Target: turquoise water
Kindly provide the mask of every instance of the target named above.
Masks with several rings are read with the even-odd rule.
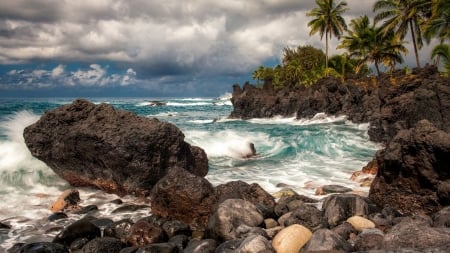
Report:
[[[326,184],[337,184],[349,186],[357,190],[367,191],[367,188],[361,188],[349,179],[352,172],[358,170],[372,159],[379,145],[368,141],[367,129],[368,125],[350,123],[343,117],[330,117],[321,113],[309,120],[295,120],[295,118],[282,118],[239,120],[226,118],[233,109],[228,95],[219,98],[153,99],[131,99],[117,98],[91,99],[96,103],[107,103],[119,109],[129,110],[143,117],[155,117],[174,124],[180,128],[185,135],[186,141],[205,150],[209,159],[209,171],[207,178],[215,185],[233,180],[241,180],[251,183],[257,182],[270,193],[280,190],[278,184],[289,185],[297,191],[310,196],[314,195],[315,187]],[[71,103],[72,99],[0,99],[0,185],[0,221],[13,217],[20,217],[27,220],[41,219],[49,215],[48,206],[63,190],[69,187],[64,181],[60,179],[44,164],[31,156],[24,143],[22,135],[23,129],[37,120],[47,110],[55,108],[63,104]],[[242,158],[250,151],[249,143],[254,143],[258,154],[250,159]],[[103,194],[85,188],[81,193],[83,197],[93,199],[92,194]],[[150,106],[153,100],[164,102],[164,106]],[[117,197],[104,194],[108,199]]]

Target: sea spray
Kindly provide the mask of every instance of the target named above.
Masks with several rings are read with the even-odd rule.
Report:
[[[108,103],[119,109],[129,110],[143,117],[154,118],[172,123],[181,129],[188,143],[202,147],[206,152],[209,160],[209,172],[206,178],[215,185],[235,180],[240,180],[250,183],[258,183],[266,190],[272,193],[281,189],[278,185],[288,185],[299,193],[314,196],[315,187],[326,184],[339,184],[368,192],[368,188],[362,188],[349,180],[351,173],[359,169],[372,159],[379,145],[369,141],[367,134],[368,124],[357,125],[349,122],[343,117],[331,117],[321,113],[312,119],[278,118],[242,120],[228,118],[232,109],[228,96],[222,98],[203,98],[169,99],[165,98],[125,99],[116,98],[94,99],[95,103]],[[32,157],[23,140],[22,134],[25,127],[34,122],[46,111],[73,102],[67,99],[25,100],[25,99],[0,101],[0,182],[2,186],[0,190],[0,221],[5,219],[14,227],[5,242],[0,241],[0,249],[22,240],[31,233],[37,235],[45,233],[37,229],[50,213],[48,207],[59,194],[70,186],[60,179],[42,162]],[[114,219],[125,218],[137,219],[142,216],[149,215],[149,209],[134,213],[112,214],[112,210],[118,206],[108,202],[119,197],[91,189],[79,189],[83,205],[95,204],[99,206],[98,216],[109,217]],[[241,156],[249,152],[249,143],[254,143],[257,154],[249,159]],[[145,105],[149,101],[165,101],[168,105],[156,106]],[[128,196],[121,199],[125,202],[137,202],[138,199]],[[78,219],[80,215],[70,214],[69,221]]]

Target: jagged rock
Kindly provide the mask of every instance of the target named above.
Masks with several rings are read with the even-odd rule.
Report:
[[[280,115],[288,117],[295,115],[299,118],[310,118],[319,113],[325,113],[329,115],[346,115],[351,120],[357,123],[370,123],[369,134],[371,141],[386,142],[394,137],[399,130],[411,128],[420,120],[427,119],[440,129],[450,132],[450,79],[439,75],[435,66],[428,65],[410,74],[397,74],[392,76],[384,75],[378,78],[376,85],[371,85],[371,78],[347,79],[344,83],[339,79],[330,77],[322,79],[310,87],[296,86],[287,86],[281,89],[259,89],[247,83],[241,88],[238,84],[233,86],[233,92],[231,100],[234,108],[229,117],[236,118],[265,118]]]
[[[347,222],[344,222],[339,225],[333,228],[332,231],[340,236],[344,239],[347,240],[349,239],[351,234],[356,234],[357,232],[351,224]]]
[[[314,203],[319,202],[316,200],[302,195],[294,194],[296,195],[288,196],[284,196],[279,199],[275,206],[274,211],[275,215],[279,216],[279,217],[283,215],[296,209],[304,203]]]
[[[305,204],[301,204],[299,207],[292,211],[288,218],[284,222],[279,224],[281,225],[288,226],[294,224],[298,224],[302,225],[306,227],[312,231],[325,227],[326,223],[323,218],[323,213],[319,209],[314,206],[309,205]]]
[[[128,243],[128,237],[130,233],[132,225],[134,224],[132,220],[130,219],[123,219],[118,221],[117,221],[110,224],[104,229],[104,236],[114,237],[119,239],[124,243]]]
[[[354,249],[357,251],[365,251],[376,250],[380,250],[384,248],[384,234],[381,230],[374,228],[370,228],[372,229],[365,229],[356,237],[354,245]]]
[[[128,239],[128,243],[134,246],[143,246],[148,244],[157,243],[163,242],[164,237],[164,233],[163,229],[158,226],[149,223],[141,219],[131,226],[130,231],[127,237]]]
[[[408,130],[401,130],[387,145],[385,149],[377,152],[377,159],[379,167],[379,171],[373,183],[369,193],[369,198],[379,206],[390,206],[406,214],[423,213],[428,214],[436,212],[444,205],[450,202],[449,196],[450,188],[439,187],[450,179],[450,134],[443,131],[439,130],[427,120],[423,120],[418,123],[416,127]]]
[[[384,237],[384,250],[393,250],[401,248],[409,248],[418,250],[424,252],[450,252],[450,228],[440,228],[430,227],[431,220],[429,218],[425,219],[421,217],[409,217],[392,227],[392,228]]]
[[[322,210],[324,210],[324,214],[325,218],[330,226],[333,227],[338,225],[350,217],[355,215],[366,216],[369,212],[369,208],[368,204],[364,198],[360,196],[352,194],[337,194],[326,197],[324,201],[322,206]]]
[[[215,194],[218,200],[218,203],[222,202],[227,199],[242,199],[250,202],[256,205],[264,205],[272,209],[275,205],[275,199],[259,185],[255,183],[251,184],[241,181],[232,181],[224,184],[218,185],[215,189]]]
[[[303,250],[304,252],[327,251],[336,250],[341,250],[345,252],[349,252],[352,250],[352,246],[345,240],[340,236],[332,231],[327,229],[319,229],[313,233],[311,238]]]
[[[228,199],[218,205],[218,207],[214,213],[210,218],[208,224],[208,231],[212,238],[216,238],[222,240],[228,240],[237,239],[239,235],[237,229],[240,225],[244,224],[251,227],[256,227],[263,223],[264,218],[258,210],[255,205],[248,201],[240,199]]]
[[[449,227],[450,229],[450,206],[447,206],[436,213],[432,215],[433,222],[433,226],[436,227]]]
[[[96,238],[88,242],[83,248],[83,253],[118,253],[120,252],[122,248],[126,247],[126,245],[124,244],[119,240],[115,238],[109,237],[105,237],[101,238]]]
[[[182,234],[187,235],[189,236],[192,232],[190,231],[189,226],[185,223],[181,221],[177,220],[169,220],[171,221],[166,221],[162,226],[162,228],[168,237],[171,238],[176,235]]]
[[[185,222],[188,224],[197,224],[203,226],[206,224],[209,216],[212,212],[216,199],[214,193],[214,189],[210,182],[204,178],[190,173],[182,168],[176,167],[170,169],[166,176],[163,177],[154,187],[151,193],[151,208],[153,214],[168,218],[180,220]]]
[[[179,166],[199,176],[206,176],[208,169],[208,162],[205,152],[201,149],[185,142],[183,133],[174,125],[157,120],[138,116],[130,112],[115,109],[111,106],[106,104],[96,105],[80,98],[69,105],[64,105],[57,109],[46,112],[39,121],[24,130],[25,143],[31,151],[32,155],[43,161],[58,175],[74,186],[94,186],[109,192],[121,195],[128,194],[146,195],[155,183],[165,175],[170,167]]]

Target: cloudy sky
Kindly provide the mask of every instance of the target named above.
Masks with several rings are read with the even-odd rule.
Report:
[[[306,13],[316,6],[314,0],[227,0],[223,1],[201,0],[75,0],[13,0],[0,2],[0,97],[100,96],[144,96],[149,97],[172,96],[218,96],[230,91],[232,84],[251,80],[251,72],[260,65],[274,66],[278,61],[283,48],[287,46],[310,45],[323,48],[324,44],[317,35],[309,36]],[[350,9],[345,16],[347,20],[366,14],[372,17],[372,6],[375,0],[347,0]],[[422,62],[429,61],[429,48],[424,48]],[[334,38],[331,42],[330,48],[334,53],[337,42]],[[406,57],[408,66],[414,66],[413,57]]]

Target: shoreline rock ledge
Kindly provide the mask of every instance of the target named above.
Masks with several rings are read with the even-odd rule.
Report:
[[[208,171],[208,161],[206,153],[201,148],[191,145],[184,141],[184,134],[175,126],[169,123],[162,122],[155,118],[151,119],[140,117],[130,112],[115,109],[111,106],[106,104],[96,105],[86,100],[78,99],[72,103],[47,112],[35,123],[24,130],[24,136],[25,142],[32,155],[46,163],[56,174],[67,181],[73,186],[93,186],[109,192],[120,195],[133,194],[139,196],[147,196],[156,182],[165,176],[171,167],[180,167],[198,176],[204,177]]]

